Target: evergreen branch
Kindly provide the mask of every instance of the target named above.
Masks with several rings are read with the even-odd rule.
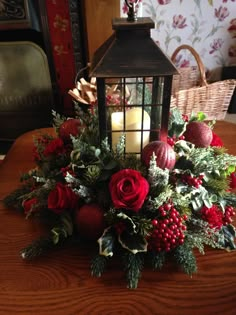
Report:
[[[209,178],[208,181],[205,182],[204,185],[205,186],[220,194],[220,195],[224,195],[225,193],[229,188],[229,182],[227,178],[225,177],[222,177],[218,178]]]
[[[155,252],[152,252],[150,255],[150,259],[152,267],[155,270],[160,270],[163,266],[165,262],[166,258],[166,253],[163,251],[159,253]]]
[[[128,288],[133,289],[137,288],[139,279],[141,276],[141,271],[143,267],[144,262],[143,257],[141,254],[134,254],[130,252],[126,252],[123,257],[123,259],[125,267],[126,277],[128,285],[127,286]]]
[[[24,195],[30,192],[31,191],[29,186],[27,185],[25,185],[17,189],[10,194],[6,196],[3,200],[4,205],[8,208],[12,208],[12,207],[18,210],[19,210],[23,211],[22,202],[22,198],[21,200],[22,195]]]
[[[174,258],[175,258],[177,263],[182,267],[183,271],[189,275],[193,275],[192,274],[197,272],[197,268],[196,259],[191,248],[191,247],[186,244],[183,245],[178,247],[177,247],[174,252]]]
[[[92,259],[91,266],[91,272],[92,276],[99,277],[104,273],[107,264],[108,258],[106,256],[102,255],[97,255]]]
[[[50,249],[54,248],[57,246],[62,245],[67,237],[72,235],[72,228],[70,225],[69,219],[64,217],[62,217],[63,219],[62,223],[52,229],[47,237],[42,237],[37,240],[34,241],[29,245],[21,250],[21,255],[23,259],[25,259],[29,260],[42,255],[42,254]]]
[[[187,241],[189,247],[194,248],[198,248],[199,252],[204,255],[204,245],[207,245],[213,248],[222,248],[222,247],[218,242],[219,237],[219,233],[209,227],[208,223],[200,219],[192,218],[188,222],[188,226],[187,230],[188,232],[186,235],[186,243]]]
[[[43,238],[41,238],[33,242],[29,245],[26,247],[22,249],[20,253],[22,258],[25,259],[30,260],[36,257],[40,256],[45,252],[55,247],[54,243],[51,236]]]

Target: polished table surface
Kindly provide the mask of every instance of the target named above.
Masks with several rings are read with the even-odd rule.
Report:
[[[151,314],[162,315],[232,315],[236,313],[236,251],[229,253],[223,250],[206,249],[206,255],[196,254],[198,265],[198,273],[190,277],[185,274],[174,265],[168,264],[160,273],[144,268],[139,286],[136,290],[126,289],[126,281],[119,262],[112,261],[104,274],[101,278],[94,278],[90,276],[90,264],[91,254],[84,248],[70,247],[51,252],[45,256],[31,262],[22,260],[19,253],[22,248],[42,234],[42,228],[33,220],[26,220],[21,214],[5,208],[1,201],[0,206],[0,314],[5,315],[17,314],[28,315],[117,315],[147,315]],[[33,167],[32,154],[33,134],[40,132],[36,130],[25,134],[18,138],[10,150],[5,159],[0,165],[0,200],[18,186],[20,174]],[[214,130],[222,139],[229,153],[236,154],[236,125],[229,123],[218,121]],[[46,131],[52,132],[52,129],[46,129]]]

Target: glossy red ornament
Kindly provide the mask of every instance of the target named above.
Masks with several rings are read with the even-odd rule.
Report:
[[[94,203],[90,203],[92,204],[86,204],[81,207],[76,211],[75,218],[75,224],[77,228],[79,234],[83,237],[90,240],[97,240],[102,234],[104,230],[105,226],[104,212],[102,208],[98,205]]]
[[[148,168],[149,166],[150,160],[153,154],[154,153],[156,157],[156,162],[157,166],[163,169],[168,168],[166,169],[171,169],[174,167],[176,160],[176,156],[175,152],[171,146],[167,143],[162,141],[152,141],[144,147],[141,154],[141,158],[144,163]]]
[[[206,123],[197,121],[193,121],[186,125],[186,131],[184,132],[185,140],[194,144],[195,144],[196,147],[207,147],[211,144],[213,137],[212,130]]]

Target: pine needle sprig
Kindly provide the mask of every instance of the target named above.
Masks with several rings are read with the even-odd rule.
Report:
[[[193,252],[192,248],[185,243],[181,246],[177,247],[174,252],[174,257],[176,261],[182,268],[185,273],[189,275],[193,275],[192,274],[197,272],[197,266],[196,259]]]
[[[97,255],[92,259],[91,266],[91,272],[92,276],[99,277],[103,274],[105,270],[107,265],[108,259],[106,256],[101,255]]]
[[[201,254],[205,254],[204,249],[205,245],[207,245],[213,248],[222,248],[222,247],[218,242],[219,235],[218,235],[217,231],[214,230],[209,227],[208,223],[198,218],[190,218],[192,219],[188,221],[188,227],[186,237],[186,241],[191,248],[197,248]]]
[[[6,196],[3,200],[4,205],[8,208],[13,208],[18,210],[23,211],[22,201],[21,196],[26,194],[30,192],[31,190],[29,186],[28,185],[24,185],[19,188],[15,190],[10,194]]]
[[[209,189],[214,191],[218,193],[221,196],[223,196],[229,188],[229,180],[225,177],[216,178],[210,177],[204,184],[204,186],[209,188]]]
[[[163,251],[158,253],[156,252],[151,252],[149,258],[150,258],[150,262],[153,269],[154,270],[161,270],[166,260],[166,253]]]
[[[49,250],[56,246],[55,245],[52,240],[51,236],[43,238],[44,237],[42,237],[37,240],[36,240],[26,247],[22,249],[20,253],[22,258],[26,260],[32,260],[32,259],[40,256]]]
[[[137,157],[133,154],[128,154],[124,157],[126,158],[119,159],[120,168],[123,169],[129,168],[132,169],[139,171],[143,174],[144,174],[146,173],[146,169],[142,164],[139,158],[138,160]]]
[[[144,262],[143,255],[138,253],[137,254],[129,253],[131,252],[126,252],[123,257],[124,266],[126,275],[127,283],[127,287],[131,289],[136,289],[138,285],[138,282],[141,276],[141,272],[143,268]]]
[[[50,233],[46,237],[42,237],[37,240],[36,240],[29,245],[23,249],[21,251],[21,255],[23,259],[27,259],[29,260],[42,255],[44,253],[50,249],[60,246],[61,246],[68,237],[72,236],[73,232],[73,225],[71,217],[66,214],[61,216],[60,220],[61,220],[58,224],[58,225],[51,229]]]

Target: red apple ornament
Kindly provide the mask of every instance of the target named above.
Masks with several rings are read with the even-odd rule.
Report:
[[[104,230],[105,226],[104,212],[100,206],[94,203],[90,203],[92,204],[86,204],[81,207],[76,211],[75,218],[75,223],[78,231],[81,236],[89,240],[97,240],[102,234]]]
[[[63,122],[59,128],[59,137],[66,143],[71,142],[71,138],[70,135],[74,136],[74,137],[78,136],[80,132],[81,124],[81,123],[79,119],[70,118],[72,119],[67,119],[67,120]]]
[[[210,145],[213,138],[212,130],[206,123],[197,121],[193,121],[186,125],[186,130],[184,133],[185,140],[194,144],[195,144],[196,147],[207,147]]]
[[[166,169],[171,169],[174,167],[176,160],[176,156],[175,152],[171,146],[167,143],[162,141],[152,141],[144,147],[141,154],[141,158],[144,163],[148,168],[149,166],[150,160],[153,154],[154,153],[156,157],[156,162],[157,166],[163,169],[168,168]]]

